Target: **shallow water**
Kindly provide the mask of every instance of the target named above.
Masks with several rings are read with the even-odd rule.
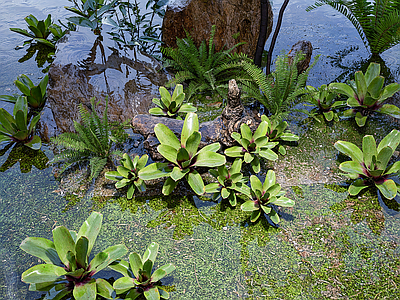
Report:
[[[249,224],[248,215],[227,205],[200,201],[197,197],[140,199],[129,201],[124,198],[77,198],[62,193],[49,168],[44,169],[45,156],[9,159],[10,150],[0,158],[0,167],[7,161],[10,168],[0,174],[0,299],[38,299],[41,293],[28,292],[28,286],[20,281],[21,273],[39,261],[19,250],[18,246],[26,236],[38,236],[51,238],[51,230],[59,224],[77,230],[93,209],[104,213],[104,222],[93,253],[122,242],[132,251],[142,253],[152,240],[161,244],[161,250],[156,263],[160,265],[171,261],[178,269],[162,281],[164,285],[171,285],[173,299],[399,299],[400,269],[400,257],[399,206],[396,201],[384,201],[373,194],[367,193],[361,197],[350,198],[342,187],[336,185],[318,184],[299,185],[285,188],[296,202],[295,208],[282,210],[282,220],[280,229],[273,228],[264,220],[253,225]],[[282,50],[287,50],[299,39],[311,40],[315,54],[321,54],[320,61],[311,73],[309,83],[315,86],[332,81],[344,71],[330,64],[329,56],[350,46],[360,47],[344,61],[349,65],[356,59],[365,59],[368,55],[356,31],[344,17],[326,6],[309,13],[305,12],[305,7],[314,1],[291,1],[286,12],[275,50],[276,56]],[[0,22],[0,62],[0,94],[18,92],[11,82],[21,73],[29,74],[38,80],[43,74],[37,67],[33,59],[23,63],[17,62],[25,50],[14,50],[15,45],[21,45],[25,38],[9,31],[7,27],[24,27],[23,17],[31,13],[40,18],[50,12],[54,18],[63,18],[67,13],[63,8],[69,1],[15,1],[2,4],[3,13]],[[304,138],[297,148],[289,148],[286,158],[289,173],[303,177],[302,167],[310,163],[323,164],[330,160],[337,169],[336,152],[331,144],[337,139],[353,139],[360,143],[362,135],[369,133],[379,137],[388,133],[395,125],[385,118],[370,119],[367,129],[354,129],[351,122],[342,122],[326,128],[317,122],[307,121],[297,130]],[[394,72],[399,69],[400,45],[382,54],[382,58]],[[275,0],[274,11],[276,16],[282,1]],[[51,159],[52,153],[44,146],[44,155]],[[321,137],[328,136],[326,145],[322,146]],[[1,107],[11,108],[8,104],[0,103]],[[105,277],[117,276],[110,271]]]

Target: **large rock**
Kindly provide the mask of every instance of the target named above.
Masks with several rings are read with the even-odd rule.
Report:
[[[73,120],[79,121],[78,105],[80,104],[91,110],[90,99],[94,97],[101,101],[98,107],[98,113],[103,114],[105,102],[104,98],[109,95],[108,110],[109,120],[121,122],[132,118],[139,113],[147,113],[152,99],[158,95],[158,87],[165,84],[167,78],[162,72],[158,72],[159,65],[149,56],[136,52],[135,57],[119,50],[109,36],[101,37],[96,36],[88,29],[80,27],[78,32],[73,32],[63,41],[57,45],[56,58],[49,70],[49,84],[47,92],[48,98],[47,103],[42,115],[43,119],[40,127],[42,135],[45,140],[52,136],[61,132],[73,131]]]
[[[173,6],[168,6],[163,21],[162,34],[162,39],[166,47],[176,47],[176,37],[181,38],[186,37],[185,30],[189,32],[197,47],[204,40],[208,41],[210,36],[211,26],[216,24],[216,33],[214,38],[214,42],[216,46],[216,51],[220,51],[226,44],[228,49],[232,47],[239,42],[246,42],[246,44],[238,47],[237,51],[245,53],[251,57],[254,56],[257,44],[260,27],[260,0],[188,0],[187,4],[181,7],[176,4]],[[268,37],[272,30],[273,15],[271,6],[269,3]],[[240,31],[240,36],[236,39],[232,37]]]

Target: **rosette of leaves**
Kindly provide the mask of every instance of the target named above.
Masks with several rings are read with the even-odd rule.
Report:
[[[26,283],[30,284],[29,290],[34,291],[49,291],[58,293],[53,299],[65,299],[62,297],[71,296],[78,300],[84,300],[96,299],[96,294],[108,299],[112,299],[113,287],[105,280],[100,278],[94,279],[93,276],[113,262],[127,253],[127,248],[121,244],[110,247],[99,253],[89,262],[89,257],[100,230],[103,218],[100,213],[93,212],[83,224],[78,232],[69,230],[63,226],[56,227],[53,231],[53,241],[44,238],[36,237],[28,237],[21,243],[20,248],[29,254],[37,257],[46,263],[36,265],[22,273],[22,281]]]
[[[21,96],[17,98],[17,99],[13,109],[13,115],[7,112],[4,108],[0,108],[0,142],[14,142],[23,144],[28,147],[34,150],[37,150],[41,148],[41,141],[40,137],[34,134],[36,125],[40,118],[40,114],[35,115],[29,123],[28,119],[28,106],[26,97]]]
[[[174,90],[172,97],[166,88],[161,86],[159,89],[161,99],[153,98],[152,102],[156,104],[158,107],[149,109],[149,113],[153,115],[169,117],[174,118],[178,117],[180,119],[178,116],[179,113],[183,113],[196,112],[198,108],[196,108],[190,104],[182,104],[185,98],[185,94],[183,91],[183,87],[181,84],[177,84]]]
[[[338,113],[334,110],[343,107],[346,105],[346,101],[334,101],[337,96],[337,94],[331,90],[328,86],[324,84],[317,88],[311,86],[307,86],[306,88],[308,92],[307,98],[306,102],[310,103],[312,105],[317,106],[311,110],[311,116],[315,116],[318,112],[322,113],[326,121],[330,122],[331,120],[339,121]]]
[[[233,163],[229,171],[225,165],[223,165],[218,167],[218,170],[212,169],[208,172],[214,177],[218,180],[217,187],[221,189],[213,194],[213,199],[217,200],[218,198],[227,199],[232,206],[236,206],[237,202],[236,196],[236,192],[243,194],[250,195],[250,190],[248,186],[247,187],[248,178],[244,177],[242,173],[241,174],[242,160],[237,157]]]
[[[270,120],[266,115],[262,115],[260,120],[267,122],[268,126],[266,136],[269,136],[268,137],[271,142],[275,142],[275,141],[279,143],[281,141],[293,142],[299,140],[299,136],[296,135],[291,133],[287,129],[288,123],[285,121],[279,121],[278,119],[274,119]],[[278,146],[278,150],[280,154],[284,155],[286,154],[286,150],[284,146],[280,144]]]
[[[114,282],[113,286],[117,294],[126,294],[124,299],[135,299],[143,294],[145,298],[149,300],[159,300],[160,298],[169,299],[169,293],[162,288],[159,281],[164,277],[176,269],[174,265],[170,263],[163,265],[152,273],[152,271],[158,251],[159,247],[157,243],[153,242],[149,246],[142,257],[136,253],[131,253],[129,256],[129,263],[123,260],[118,261],[111,264],[110,268],[120,273],[125,276],[118,279]]]
[[[400,132],[397,130],[392,130],[388,135],[384,137],[377,148],[375,138],[371,135],[364,136],[361,149],[352,143],[344,141],[338,141],[334,144],[335,148],[352,159],[351,161],[347,161],[340,164],[339,169],[347,173],[343,174],[351,179],[357,179],[349,187],[348,192],[354,196],[364,189],[372,185],[377,187],[385,198],[392,199],[396,196],[400,188],[399,184],[393,181],[390,177],[397,174],[400,169],[400,160],[388,166],[389,161],[400,142]]]
[[[21,74],[14,82],[17,88],[26,96],[29,107],[36,109],[43,107],[46,101],[47,97],[46,91],[48,82],[48,75],[44,76],[43,78],[37,86],[35,86],[30,78],[24,74]],[[0,100],[12,103],[16,103],[18,96],[0,95]]]
[[[390,104],[384,104],[385,100],[393,96],[396,92],[400,91],[400,84],[396,83],[392,83],[384,87],[385,78],[379,75],[380,73],[380,64],[375,63],[371,63],[366,71],[365,75],[360,71],[355,72],[355,79],[347,82],[347,84],[343,83],[331,83],[328,87],[347,96],[347,105],[352,108],[343,113],[344,116],[349,117],[355,115],[355,119],[358,126],[361,127],[365,125],[368,113],[373,112],[377,112],[389,115],[400,120],[400,110],[397,106]]]
[[[272,221],[276,224],[280,223],[280,219],[275,209],[275,206],[288,207],[293,207],[295,203],[293,200],[288,198],[283,195],[287,192],[281,191],[281,185],[276,183],[276,176],[274,170],[268,170],[264,183],[261,182],[257,176],[253,175],[250,177],[251,189],[251,199],[247,201],[240,206],[243,211],[252,211],[251,218],[251,222],[257,221],[260,216],[262,212],[268,215]]]
[[[52,22],[50,13],[45,20],[36,20],[38,19],[31,14],[24,18],[31,32],[29,32],[25,29],[15,28],[10,28],[11,31],[21,34],[32,39],[24,42],[24,45],[29,44],[35,41],[50,47],[55,48],[55,46],[52,42],[48,40],[49,35],[53,32],[51,32]]]
[[[143,155],[142,157],[136,156],[132,162],[131,158],[126,152],[120,161],[121,165],[117,167],[117,171],[106,172],[105,175],[106,178],[111,180],[116,181],[115,185],[116,189],[128,186],[127,198],[131,200],[135,191],[135,187],[142,192],[146,190],[146,186],[143,180],[138,177],[138,172],[146,166],[148,159],[148,155]]]
[[[271,149],[278,145],[278,142],[269,142],[268,136],[266,136],[268,128],[268,124],[266,121],[262,121],[256,130],[253,135],[249,126],[243,123],[241,126],[241,134],[234,132],[231,134],[232,138],[236,140],[241,146],[234,146],[229,148],[225,150],[225,155],[229,157],[244,157],[244,161],[251,164],[254,172],[256,173],[260,172],[260,161],[258,155],[266,159],[274,161],[278,158],[277,154],[273,151]]]
[[[157,163],[151,164],[143,169],[139,173],[139,177],[144,180],[148,180],[165,177],[168,177],[165,182],[162,191],[164,195],[168,195],[173,191],[177,184],[182,178],[186,178],[189,185],[196,194],[201,195],[207,191],[202,178],[196,168],[201,167],[211,168],[223,165],[227,162],[224,155],[216,153],[220,147],[220,143],[214,143],[206,146],[199,150],[198,149],[201,139],[201,135],[199,128],[198,116],[194,113],[187,113],[181,133],[181,139],[180,141],[168,127],[161,123],[157,124],[154,128],[155,134],[161,144],[157,148],[158,152],[170,163]]]

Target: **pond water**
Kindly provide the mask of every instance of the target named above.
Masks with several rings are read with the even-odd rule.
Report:
[[[223,203],[204,202],[195,197],[160,197],[127,201],[125,197],[109,198],[88,196],[81,199],[71,194],[64,194],[46,163],[53,155],[45,144],[42,153],[19,157],[17,148],[3,152],[0,161],[0,299],[40,299],[41,293],[28,292],[28,286],[20,281],[21,272],[38,263],[37,259],[26,254],[19,249],[20,242],[29,235],[51,238],[51,231],[55,226],[64,225],[68,228],[77,230],[93,209],[104,214],[103,225],[93,253],[122,242],[133,252],[142,253],[153,240],[161,245],[157,265],[173,262],[178,269],[162,281],[172,292],[171,299],[400,299],[400,219],[398,202],[380,199],[372,189],[359,197],[348,197],[343,181],[327,183],[313,173],[313,166],[322,166],[330,172],[337,172],[337,153],[332,144],[340,138],[360,143],[363,134],[374,134],[378,140],[399,125],[386,117],[370,118],[366,129],[355,129],[353,121],[343,121],[329,126],[310,120],[296,122],[294,129],[301,137],[298,147],[291,147],[279,166],[286,174],[285,189],[296,204],[293,208],[281,210],[282,221],[277,229],[264,220],[250,225],[248,214]],[[314,1],[290,1],[274,53],[290,49],[291,45],[301,39],[311,40],[315,54],[321,54],[321,59],[310,74],[309,83],[315,86],[333,81],[346,71],[332,62],[334,56],[352,46],[359,48],[344,58],[343,66],[347,67],[369,56],[354,27],[340,14],[326,6],[309,13],[304,9]],[[9,31],[9,27],[25,27],[23,18],[30,13],[43,20],[49,12],[56,19],[62,19],[68,14],[63,5],[71,5],[68,1],[28,1],[2,2],[0,57],[0,94],[11,94],[17,91],[12,82],[19,74],[24,73],[37,80],[43,75],[33,59],[18,64],[26,50],[14,50],[15,46],[23,44],[23,37]],[[396,46],[381,56],[399,82],[400,47]],[[276,17],[282,1],[274,0],[273,6]],[[106,271],[106,277],[117,277],[116,273]],[[11,109],[9,105],[0,102],[0,107]]]

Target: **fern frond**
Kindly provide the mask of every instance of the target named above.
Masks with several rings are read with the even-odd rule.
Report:
[[[96,156],[94,157],[93,157],[89,160],[90,174],[89,180],[92,180],[93,178],[97,178],[100,173],[104,168],[105,167],[107,162],[107,158],[101,158]]]

